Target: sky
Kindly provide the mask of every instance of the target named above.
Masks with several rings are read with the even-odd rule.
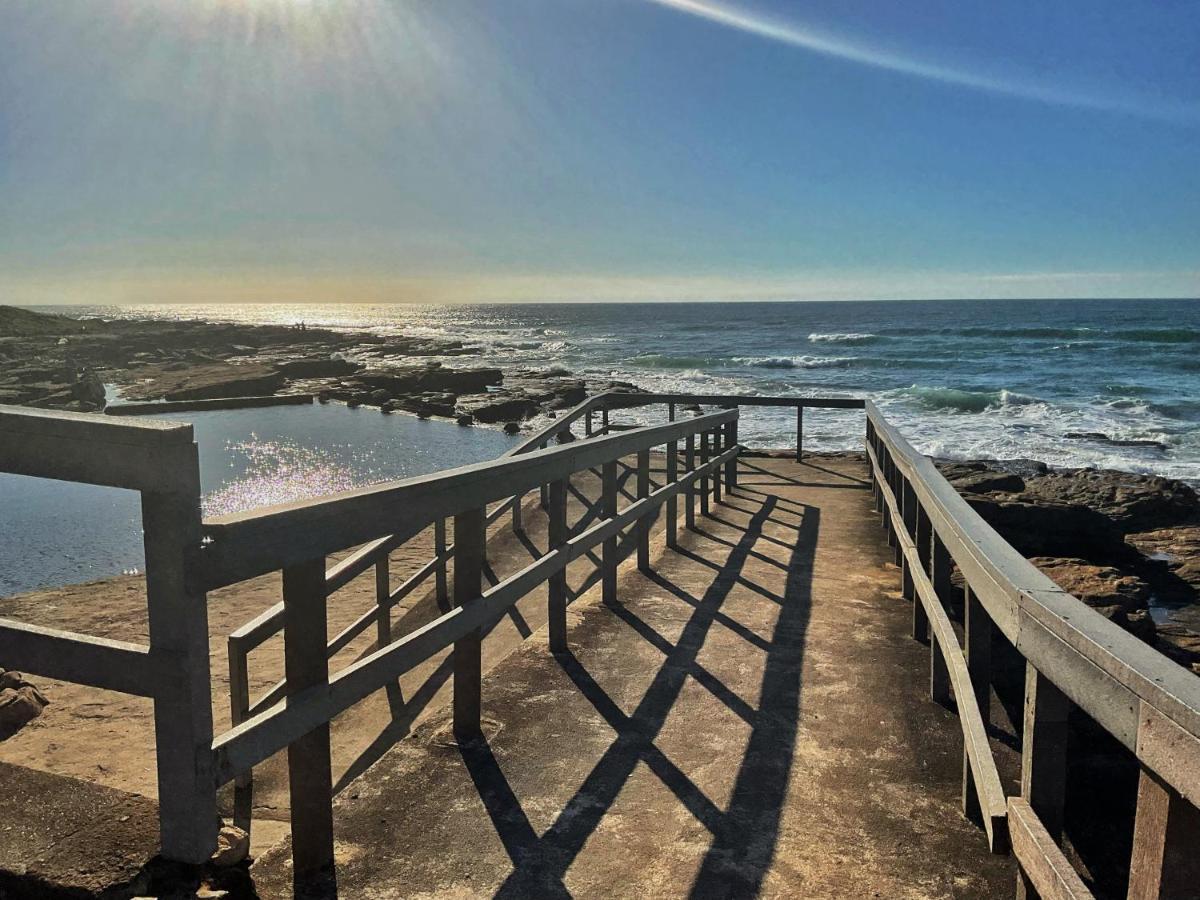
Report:
[[[503,0],[0,0],[0,303],[822,299],[988,297],[1200,297],[1200,7],[1190,0],[1009,0],[999,4],[954,0]]]

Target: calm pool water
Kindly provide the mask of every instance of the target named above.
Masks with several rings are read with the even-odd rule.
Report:
[[[316,405],[312,407],[289,407],[167,414],[160,418],[193,422],[200,456],[205,513],[215,515],[291,500],[322,495],[494,458],[518,441],[497,431],[421,420],[402,415],[384,415],[374,409]],[[143,567],[138,496],[133,492],[12,475],[0,475],[0,596],[120,574]]]

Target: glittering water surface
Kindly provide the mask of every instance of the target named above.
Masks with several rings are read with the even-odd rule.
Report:
[[[338,404],[325,407],[288,407],[171,414],[160,418],[193,422],[200,455],[204,513],[211,516],[342,491],[493,458],[506,450],[516,440],[497,431],[424,421],[401,415],[386,416],[373,409],[350,410]],[[138,570],[143,566],[138,498],[134,492],[0,474],[0,596],[46,586],[61,585]]]

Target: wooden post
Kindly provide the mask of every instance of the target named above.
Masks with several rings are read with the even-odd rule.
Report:
[[[649,515],[642,515],[637,520],[635,526],[637,538],[637,562],[639,570],[643,572],[650,572],[649,549],[649,542],[650,528],[653,517]],[[638,451],[637,457],[637,496],[639,500],[648,496],[650,492],[649,463],[649,448]]]
[[[676,404],[673,402],[668,402],[668,417],[669,421],[676,421]]]
[[[325,722],[292,743],[287,749],[291,819],[293,875],[297,888],[321,873],[332,869],[334,862],[331,765],[329,723]],[[328,682],[327,625],[324,558],[316,558],[283,569],[283,597],[285,609],[285,671],[287,695],[291,697]]]
[[[601,432],[604,436],[608,434],[610,425],[609,410],[607,406],[601,408]]]
[[[550,649],[553,654],[567,650],[566,630],[567,576],[565,568],[550,577],[548,585],[548,624]],[[568,492],[569,478],[552,481],[549,487],[548,547],[551,551],[564,547],[568,538],[566,515],[566,500]]]
[[[968,585],[965,589],[964,604],[964,654],[975,698],[985,726],[990,724],[991,646],[993,622]],[[978,799],[971,774],[969,758],[964,748],[963,757],[963,784],[962,799],[964,814],[976,820],[980,814]]]
[[[375,569],[376,579],[376,602],[378,610],[377,627],[377,634],[378,646],[381,648],[391,643],[391,617],[389,555],[385,554],[376,563]]]
[[[952,559],[941,538],[929,528],[932,539],[932,557],[929,563],[931,568],[930,575],[937,602],[946,610],[950,608],[952,587],[951,577]],[[951,689],[948,668],[935,636],[930,633],[930,687],[931,697],[934,701],[947,706],[951,698]]]
[[[206,593],[188,587],[186,575],[186,554],[201,547],[200,483],[196,444],[188,444],[180,450],[184,458],[173,465],[179,472],[179,489],[172,492],[142,492],[141,500],[150,646],[153,656],[169,663],[174,677],[157,684],[154,711],[161,849],[165,858],[188,863],[204,863],[216,848],[217,812],[214,766],[207,605]]]
[[[797,431],[796,462],[802,461],[803,455],[803,421],[804,407],[799,405],[796,407],[797,413]]]
[[[690,481],[684,491],[685,499],[685,527],[689,530],[695,530],[695,481]],[[696,463],[695,442],[695,434],[688,434],[685,439],[685,452],[684,467],[686,472],[691,473],[695,468]]]
[[[713,470],[712,484],[713,486],[713,501],[718,504],[721,503],[723,474],[721,466],[716,466]],[[720,455],[722,449],[722,428],[719,426],[713,428],[711,441],[713,450],[712,456],[715,458]]]
[[[244,721],[249,708],[249,699],[247,657],[238,639],[231,634],[227,640],[227,656],[229,672],[231,725],[235,727]],[[235,825],[250,834],[252,825],[253,789],[253,774],[251,770],[236,776],[234,784],[233,819]]]
[[[607,604],[615,604],[617,597],[618,538],[615,534],[604,539],[602,553],[602,592],[603,602]],[[602,514],[605,519],[613,519],[617,513],[617,460],[611,460],[604,463],[602,467]]]
[[[591,437],[593,434],[593,410],[589,408],[585,414],[585,437]]]
[[[666,545],[671,548],[677,547],[677,533],[678,495],[672,495],[666,502]],[[669,485],[678,482],[678,441],[670,441],[667,445],[666,478]]]
[[[477,628],[456,642],[453,651],[453,732],[459,741],[476,738],[480,733],[481,701],[481,629]],[[486,534],[486,509],[478,508],[457,514],[454,519],[455,555],[453,603],[457,607],[466,606],[476,601],[482,593],[482,572]]]
[[[710,484],[710,478],[707,470],[700,480],[700,512],[702,516],[709,516]],[[700,465],[703,466],[707,464],[710,458],[710,451],[709,446],[710,434],[707,430],[700,433]]]
[[[435,555],[439,560],[435,568],[436,597],[440,605],[448,601],[448,586],[446,553],[447,549],[447,538],[446,519],[439,518],[434,522],[435,538],[434,545]]]
[[[1029,803],[1055,842],[1061,842],[1065,794],[1070,702],[1049,679],[1042,675],[1031,663],[1027,663],[1023,723],[1021,786],[1021,796]]]
[[[737,488],[737,458],[735,457],[725,464],[725,480],[727,490],[731,491]],[[726,449],[730,449],[738,445],[738,420],[735,419],[725,425],[726,435]]]
[[[515,533],[524,533],[523,512],[522,508],[523,494],[518,494],[514,496],[512,503],[512,528]]]
[[[1129,900],[1167,900],[1171,898],[1196,897],[1200,891],[1200,811],[1144,765],[1140,773],[1128,895]]]

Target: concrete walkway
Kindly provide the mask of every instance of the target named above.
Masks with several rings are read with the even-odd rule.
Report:
[[[679,551],[668,551],[657,536],[651,574],[638,573],[629,560],[621,568],[618,606],[605,606],[592,586],[570,604],[570,653],[552,657],[541,630],[492,667],[484,681],[485,742],[459,747],[450,737],[447,712],[430,710],[416,728],[341,792],[335,805],[339,894],[344,897],[997,897],[1013,892],[1011,861],[988,854],[983,834],[960,814],[961,738],[955,716],[928,699],[928,650],[909,638],[910,614],[871,507],[864,463],[855,459],[817,459],[802,465],[779,459],[742,459],[737,490],[681,536]],[[265,854],[251,870],[261,897],[291,896],[290,848],[284,844]]]

